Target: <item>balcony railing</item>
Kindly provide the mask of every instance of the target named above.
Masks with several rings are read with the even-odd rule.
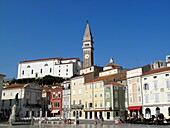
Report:
[[[22,106],[29,107],[35,107],[40,108],[42,106],[39,104],[25,104]]]
[[[84,105],[82,104],[78,104],[80,105],[71,105],[71,109],[83,109],[84,107]]]

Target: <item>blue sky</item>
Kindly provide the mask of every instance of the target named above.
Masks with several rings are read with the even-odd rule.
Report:
[[[132,68],[150,63],[157,59],[165,60],[166,55],[170,54],[170,0],[93,0],[21,0],[0,0],[0,47],[1,45],[0,54],[0,73],[5,74],[6,78],[17,77],[17,66],[19,62],[25,59],[35,59],[53,57],[79,57],[82,61],[82,40],[86,24],[86,20],[89,20],[94,40],[94,61],[96,65],[104,66],[109,62],[109,58],[113,57],[116,63],[123,66],[125,68]]]

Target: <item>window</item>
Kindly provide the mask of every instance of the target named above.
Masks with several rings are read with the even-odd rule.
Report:
[[[61,97],[61,94],[59,92],[58,94],[58,99],[62,98]]]
[[[167,99],[169,103],[170,101],[170,93],[167,93]]]
[[[170,88],[170,80],[167,80],[166,82],[167,88]]]
[[[40,69],[40,73],[42,73],[42,69]]]
[[[100,96],[101,98],[103,93],[101,92],[100,92]]]
[[[27,67],[28,68],[30,68],[29,64]]]
[[[56,95],[54,91],[52,96],[54,100]]]
[[[144,80],[147,80],[147,78],[144,78]]]
[[[110,87],[106,87],[106,90],[110,90]]]
[[[154,89],[157,90],[158,89],[158,85],[156,81],[154,83]]]
[[[144,86],[144,90],[149,90],[149,86],[148,83],[145,83]]]
[[[97,92],[94,93],[95,99],[97,96]]]
[[[47,62],[44,66],[48,66]]]
[[[157,93],[154,94],[155,102],[155,103],[159,102],[159,94]]]
[[[157,76],[153,76],[153,78],[157,78]]]
[[[60,70],[59,71],[60,73]]]
[[[79,117],[82,117],[82,111],[79,112]]]
[[[32,69],[31,74],[33,74],[33,70]]]
[[[103,102],[101,100],[100,105],[100,107],[103,107]]]
[[[89,103],[89,107],[92,107],[92,103]]]
[[[52,68],[50,68],[50,74],[52,72]]]
[[[68,72],[68,69],[66,69],[66,72]]]
[[[118,93],[119,92],[115,91],[115,98],[118,98]]]
[[[147,93],[145,96],[145,103],[149,103],[149,95]]]
[[[141,103],[142,99],[141,100],[141,96],[138,97],[138,102]]]
[[[138,92],[140,92],[140,86],[138,86]]]
[[[24,69],[22,72],[22,75],[24,75]]]
[[[5,92],[4,91],[3,96],[5,96]]]
[[[75,111],[73,111],[73,117],[75,117]]]
[[[60,107],[60,102],[54,102],[54,107]]]
[[[97,107],[97,102],[95,102],[95,107]]]
[[[110,98],[110,93],[108,92],[106,92],[106,98]]]
[[[165,74],[165,76],[169,76],[169,74]]]

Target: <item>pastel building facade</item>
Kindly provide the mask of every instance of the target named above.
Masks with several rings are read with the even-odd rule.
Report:
[[[70,86],[71,88],[70,81],[64,81],[62,85],[63,86],[62,95],[63,93],[62,100],[62,112],[63,110],[62,115],[63,119],[66,119],[64,118],[69,119],[70,119],[71,115],[71,90]]]
[[[142,74],[150,70],[150,65],[145,65],[147,66],[144,66],[132,69],[127,71],[127,76],[126,74],[128,89],[128,94],[129,104],[128,108],[129,112],[129,116],[137,116],[142,115],[143,98],[142,91],[143,90],[142,87],[142,77],[141,79]]]
[[[41,105],[42,89],[40,85],[34,84],[12,84],[14,85],[10,85],[5,88],[3,88],[2,92],[2,96],[1,101],[2,99],[2,105],[1,109],[3,113],[3,116],[9,116],[11,113],[12,107],[15,103],[17,107],[16,114],[20,116],[21,117],[30,117],[34,116],[35,117],[40,117]]]
[[[142,76],[142,80],[143,98],[143,113],[145,118],[150,118],[152,115],[157,116],[161,113],[166,117],[170,116],[170,67],[165,67],[163,68],[152,70],[143,74]]]
[[[64,58],[57,57],[53,58],[46,58],[34,60],[27,60],[21,61],[18,65],[18,72],[17,79],[30,78],[39,78],[43,77],[47,75],[49,75],[57,77],[69,78],[75,75],[78,75],[82,66],[81,67],[82,63],[78,58]]]
[[[84,76],[79,76],[75,77],[70,80],[71,86],[71,118],[73,119],[77,118],[82,119],[84,119],[84,80],[85,80]]]

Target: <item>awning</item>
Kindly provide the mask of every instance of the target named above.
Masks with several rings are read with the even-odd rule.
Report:
[[[129,105],[128,110],[139,110],[143,107],[141,106],[130,106]]]
[[[60,111],[58,110],[52,110],[51,113],[58,113]]]

